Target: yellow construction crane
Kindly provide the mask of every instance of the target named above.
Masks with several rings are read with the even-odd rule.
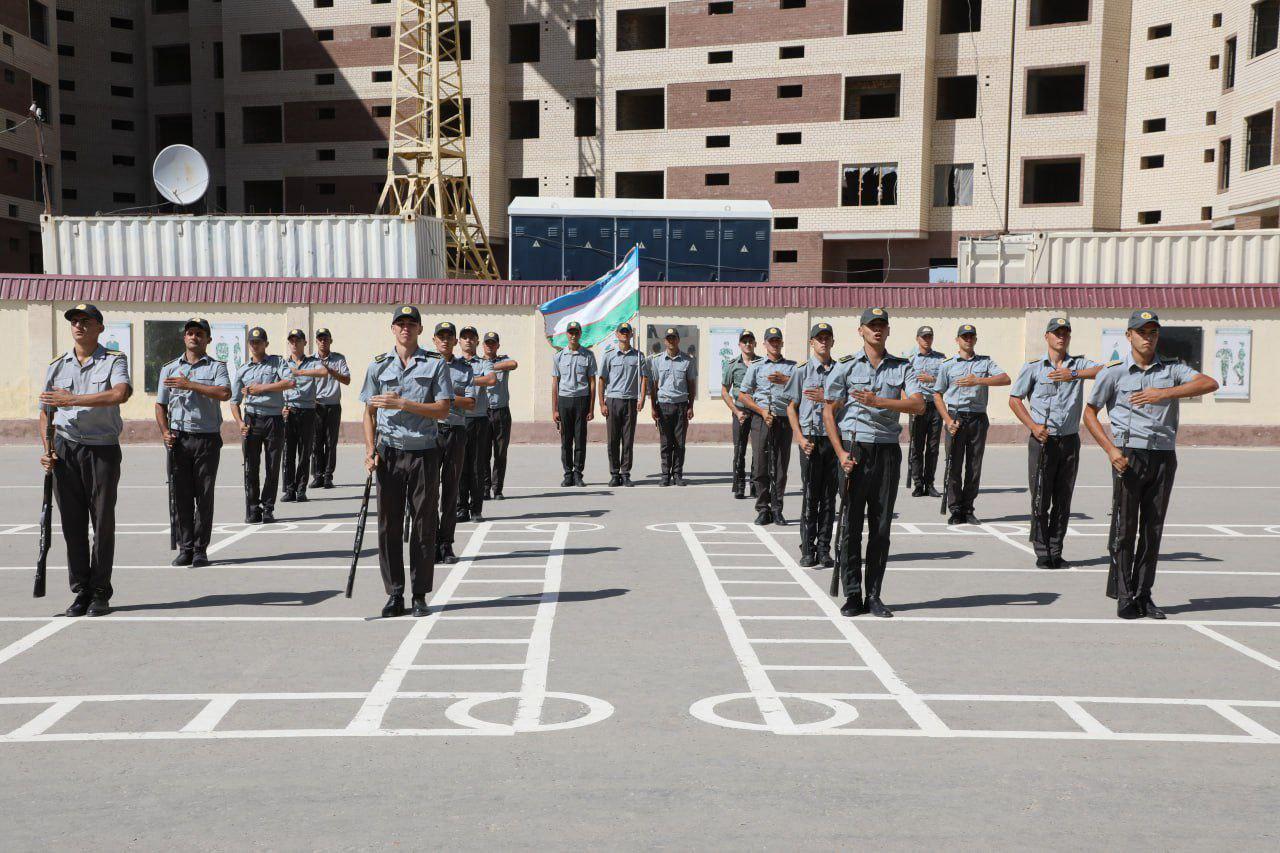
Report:
[[[448,275],[459,278],[499,279],[498,268],[475,207],[467,171],[465,113],[462,91],[461,48],[456,0],[397,0],[393,73],[393,94],[386,180],[377,209],[403,216],[422,214],[439,217],[444,222]],[[396,165],[398,160],[408,164],[407,172],[398,175]]]

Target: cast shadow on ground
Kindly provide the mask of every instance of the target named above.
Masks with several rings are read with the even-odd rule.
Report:
[[[1232,596],[1228,597],[1204,598],[1191,599],[1187,604],[1168,606],[1161,606],[1166,613],[1177,613],[1257,609],[1280,610],[1280,596]]]
[[[954,550],[939,552],[923,552],[891,554],[888,558],[888,562],[906,562],[918,560],[930,560],[939,559],[950,560],[967,558],[973,555],[974,551],[964,550]]]
[[[271,592],[236,594],[219,594],[203,596],[185,601],[159,602],[144,604],[112,606],[113,612],[149,611],[154,610],[181,610],[233,606],[237,605],[303,607],[315,606],[342,594],[336,590],[320,590],[311,592]]]
[[[557,603],[591,602],[621,596],[629,593],[630,589],[620,588],[580,591],[562,591],[550,594],[542,593],[517,594],[491,599],[448,603],[439,608],[432,607],[432,612],[441,612],[455,610],[462,610],[528,606],[543,603],[545,594],[547,601]]]
[[[985,523],[1010,522],[1027,522],[1031,520],[1030,514],[1020,514],[1000,517],[988,518],[981,519]],[[1069,517],[1073,520],[1087,520],[1092,517],[1080,512],[1072,512]]]
[[[517,515],[503,516],[485,515],[486,521],[502,521],[506,522],[519,521],[533,521],[541,519],[550,519],[555,520],[571,518],[598,518],[610,512],[608,509],[594,509],[590,510],[565,510],[542,512],[534,512]],[[508,531],[494,531],[504,533]]]
[[[1060,597],[1058,593],[1050,592],[1011,594],[980,594],[939,599],[931,601],[891,605],[895,611],[913,610],[966,608],[996,606],[1045,606],[1053,603]]]
[[[353,552],[351,548],[306,552],[296,552],[261,556],[232,557],[225,558],[219,557],[211,559],[211,566],[232,566],[242,564],[260,563],[278,561],[294,561],[327,558],[349,558],[353,556]],[[377,556],[377,547],[361,549],[361,559]]]
[[[991,494],[1014,493],[1026,493],[1029,491],[1028,487],[993,487],[989,488],[979,488],[979,494]]]
[[[1222,559],[1206,555],[1200,552],[1180,552],[1162,553],[1159,558],[1160,562],[1222,562]],[[1072,565],[1081,567],[1090,566],[1106,566],[1110,564],[1110,558],[1107,554],[1095,558],[1084,560],[1070,560]]]
[[[546,498],[574,497],[585,496],[607,496],[612,495],[613,491],[597,490],[587,490],[569,489],[569,487],[563,487],[564,490],[516,495],[504,495],[503,502],[512,500]]]
[[[506,560],[533,557],[547,558],[547,551],[522,550],[512,552],[493,554],[479,554],[468,558],[474,561],[493,560]],[[620,551],[618,546],[602,546],[600,547],[586,547],[566,548],[556,553],[568,556],[577,556]]]

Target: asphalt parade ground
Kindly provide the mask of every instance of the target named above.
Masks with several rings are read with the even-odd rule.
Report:
[[[315,849],[366,847],[505,849],[627,848],[734,849],[841,847],[1275,849],[1280,833],[1280,486],[1280,451],[1183,448],[1154,597],[1170,619],[1121,621],[1104,593],[1110,484],[1103,456],[1085,449],[1064,556],[1074,569],[1036,570],[1028,541],[1025,448],[989,447],[975,526],[946,527],[936,500],[900,493],[883,598],[896,617],[846,619],[826,593],[831,570],[798,567],[799,466],[793,451],[787,526],[754,527],[751,503],[730,496],[727,447],[691,447],[686,467],[690,487],[657,487],[657,447],[637,447],[636,488],[608,489],[603,447],[589,447],[586,488],[561,488],[557,447],[513,446],[505,501],[486,504],[486,521],[459,526],[457,566],[438,566],[430,616],[384,619],[372,516],[353,598],[342,597],[363,479],[358,448],[342,447],[335,490],[312,490],[310,503],[277,505],[278,524],[245,526],[239,447],[223,450],[209,568],[170,568],[162,450],[127,445],[120,493],[113,615],[96,619],[61,617],[69,601],[62,541],[55,525],[47,599],[31,598],[41,479],[34,448],[0,447],[0,784],[0,838],[6,851],[93,844],[94,848]]]

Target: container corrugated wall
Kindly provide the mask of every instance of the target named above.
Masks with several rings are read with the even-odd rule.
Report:
[[[245,216],[53,217],[42,220],[43,255],[46,272],[65,275],[142,277],[237,277],[407,279],[444,278],[446,273],[443,224],[436,218],[420,217],[408,221],[394,216]]]

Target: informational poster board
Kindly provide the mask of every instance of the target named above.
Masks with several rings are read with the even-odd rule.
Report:
[[[727,363],[739,357],[738,340],[743,328],[736,326],[731,327],[712,327],[709,331],[708,354],[708,363],[705,372],[708,397],[719,398],[721,391],[721,383]]]
[[[1208,371],[1219,383],[1219,390],[1213,395],[1218,399],[1248,399],[1250,395],[1251,373],[1251,330],[1238,328],[1217,328],[1215,332],[1215,338]]]
[[[128,322],[113,322],[105,324],[103,332],[98,342],[106,349],[118,351],[124,354],[129,368],[131,383],[133,366],[132,349],[132,324]]]
[[[214,358],[226,363],[229,376],[235,376],[246,360],[246,328],[245,324],[229,323],[212,323],[211,328],[212,337],[208,353]]]
[[[1125,336],[1125,330],[1120,328],[1104,328],[1102,332],[1100,351],[1100,361],[1104,364],[1124,359],[1129,353],[1131,348]]]

